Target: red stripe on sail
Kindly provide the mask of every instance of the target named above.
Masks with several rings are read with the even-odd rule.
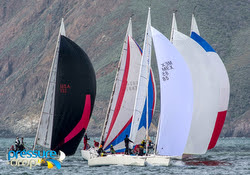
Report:
[[[124,73],[121,86],[119,94],[116,105],[113,116],[110,126],[105,142],[106,142],[110,134],[115,122],[117,117],[120,110],[123,99],[126,89],[127,83],[127,79],[129,70],[130,60],[130,51],[129,40],[129,36],[128,38],[127,52],[126,63]]]
[[[91,110],[91,98],[89,97],[92,97],[88,94],[89,95],[86,95],[85,101],[85,105],[83,111],[81,119],[74,128],[64,139],[64,143],[66,143],[73,138],[78,134],[79,134],[80,130],[81,132],[84,127],[86,131],[89,122]]]
[[[226,117],[227,110],[225,111],[218,112],[218,113],[216,121],[214,130],[209,144],[208,149],[208,150],[214,148],[216,144],[220,134],[223,127],[224,122]]]
[[[132,115],[130,119],[122,129],[117,135],[105,148],[106,149],[116,138],[117,140],[117,138],[129,125],[130,124],[131,124],[133,116]]]

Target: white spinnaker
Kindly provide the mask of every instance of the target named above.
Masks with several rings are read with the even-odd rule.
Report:
[[[118,114],[115,121],[113,125],[110,125],[111,130],[109,131],[110,133],[105,143],[104,147],[108,146],[129,121],[132,117],[133,112],[137,86],[138,78],[140,67],[140,63],[141,53],[137,45],[134,40],[130,37],[129,38],[129,47],[127,50],[128,53],[127,58],[126,64],[127,64],[128,64],[128,69],[127,67],[126,69],[127,65],[125,66],[125,70],[124,72],[128,71],[127,78],[128,79],[124,79],[125,77],[124,75],[121,82],[126,84],[127,85],[122,84],[122,88],[126,88],[125,91],[120,90],[119,95],[117,96],[122,96],[122,93],[124,93],[123,98],[118,97],[121,101],[121,106],[119,111],[115,111],[119,109],[116,106],[112,111],[113,117],[115,117],[115,113],[118,112]],[[114,149],[118,150],[125,147],[123,140],[122,143],[122,147],[114,146]],[[116,105],[117,106],[119,102],[117,102]]]
[[[183,154],[187,139],[191,123],[192,118],[193,106],[193,96],[192,77],[187,64],[182,56],[166,37],[158,31],[155,28],[151,27],[152,31],[153,41],[155,50],[159,73],[160,83],[161,105],[161,109],[159,122],[159,126],[157,148],[157,154],[161,155],[176,156],[180,156]]]
[[[216,81],[214,74],[213,62],[208,58],[202,47],[191,38],[175,30],[173,37],[173,44],[181,54],[187,63],[191,72],[193,82],[194,94],[194,108],[191,126],[189,134],[188,141],[186,145],[184,153],[189,154],[202,154],[206,153],[211,136],[214,128],[214,124],[216,119],[218,106],[219,94],[218,89],[213,82]]]
[[[114,111],[117,101],[121,86],[123,76],[125,68],[126,61],[127,55],[127,48],[128,36],[131,36],[132,38],[132,26],[131,17],[127,28],[126,37],[125,35],[123,46],[117,71],[116,76],[114,83],[112,92],[108,108],[104,125],[100,142],[101,144],[101,141],[105,141],[106,138],[108,133],[111,121],[112,120]],[[129,117],[128,115],[127,117]]]
[[[141,118],[148,90],[148,86],[149,76],[151,64],[151,55],[152,39],[151,28],[150,30],[151,24],[150,9],[149,7],[148,13],[146,29],[145,34],[143,49],[142,57],[140,65],[139,77],[138,81],[137,90],[135,101],[133,116],[131,127],[131,130],[129,138],[134,142],[136,138],[136,136]]]
[[[228,107],[230,92],[230,86],[229,79],[225,66],[219,56],[212,48],[208,49],[205,47],[210,46],[210,45],[199,38],[198,40],[194,39],[195,41],[201,45],[203,45],[204,51],[207,55],[208,59],[209,59],[214,63],[213,67],[214,71],[214,76],[216,76],[216,81],[214,81],[215,85],[217,85],[219,89],[219,96],[218,111],[217,120],[220,121],[216,124],[215,122],[215,125],[213,133],[208,149],[210,149],[214,147],[216,143],[223,125],[223,122],[221,122],[225,116],[227,111]],[[193,13],[192,17],[191,28],[191,37],[195,38],[195,34],[200,35],[197,24]]]
[[[34,145],[38,144],[44,147],[49,148],[50,148],[51,144],[52,134],[53,122],[54,112],[55,94],[56,78],[58,59],[59,55],[60,41],[60,36],[62,35],[66,36],[65,31],[64,23],[62,19],[58,37],[55,51],[53,59],[50,73],[47,87],[44,100],[43,107],[41,113],[36,136]]]
[[[200,35],[197,24],[193,13],[192,15],[191,25],[191,29],[190,36],[192,32],[192,31],[198,34],[199,35]],[[176,28],[176,30],[177,30],[177,29]]]

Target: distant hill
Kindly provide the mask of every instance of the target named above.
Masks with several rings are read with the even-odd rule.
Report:
[[[221,1],[191,0],[186,1],[168,0],[147,1],[143,0],[78,0],[73,1],[63,0],[43,0],[39,1],[21,0],[0,1],[0,101],[0,135],[5,137],[17,135],[31,136],[35,135],[46,87],[53,54],[61,19],[63,17],[65,22],[67,35],[86,51],[93,63],[97,76],[97,97],[92,118],[88,130],[88,135],[99,135],[103,124],[118,62],[129,18],[132,14],[133,32],[134,38],[142,48],[146,22],[147,10],[151,3],[152,25],[169,38],[173,9],[178,10],[176,16],[179,30],[188,35],[190,31],[191,15],[196,5],[195,15],[201,35],[211,44],[221,57],[229,73],[231,89],[229,109],[223,131],[221,136],[245,136],[250,137],[250,39],[250,1],[225,0]],[[154,55],[152,66],[156,76],[157,86],[159,88],[158,74]],[[156,126],[159,113],[159,99],[158,97],[156,114],[153,121]],[[155,126],[150,132],[154,132]]]

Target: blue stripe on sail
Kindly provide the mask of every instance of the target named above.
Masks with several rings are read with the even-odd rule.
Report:
[[[209,44],[209,43],[196,33],[194,32],[191,33],[191,38],[196,41],[199,45],[203,47],[203,49],[207,52],[215,52],[215,51]]]
[[[113,146],[113,147],[118,144],[125,141],[124,140],[126,136],[126,135],[130,135],[131,123],[126,127],[128,128],[125,128],[125,129],[116,139],[107,146],[105,150],[109,150],[110,148],[111,143]],[[125,147],[125,143],[124,143],[124,147]]]
[[[139,49],[142,55],[142,50],[136,41],[134,39],[134,41]]]
[[[149,97],[148,104],[148,124],[149,126],[147,127],[150,127],[152,119],[152,112],[153,104],[154,92],[153,87],[151,73],[149,77],[148,92],[148,99]],[[139,131],[142,127],[146,128],[146,112],[147,108],[146,110],[147,99],[146,98],[145,103],[141,119],[138,129]]]

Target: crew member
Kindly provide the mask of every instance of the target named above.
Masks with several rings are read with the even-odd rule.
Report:
[[[125,144],[125,154],[128,155],[129,153],[129,142],[135,143],[129,139],[127,134],[124,140]]]
[[[139,152],[139,156],[143,156],[144,154],[144,149],[146,144],[145,140],[143,140],[140,145]]]
[[[84,150],[89,149],[88,140],[89,140],[91,139],[87,137],[87,132],[84,137]]]
[[[15,151],[18,151],[19,150],[20,142],[19,138],[17,137],[16,136],[15,145]]]
[[[110,148],[110,152],[111,154],[115,154],[116,153],[113,147],[113,145],[111,145]]]
[[[105,154],[105,150],[104,152],[103,148],[101,144],[99,148],[97,151],[98,155],[104,157],[102,156],[107,156]]]
[[[19,148],[20,151],[23,151],[25,148],[24,143],[23,139],[24,141],[24,138],[22,136]]]

